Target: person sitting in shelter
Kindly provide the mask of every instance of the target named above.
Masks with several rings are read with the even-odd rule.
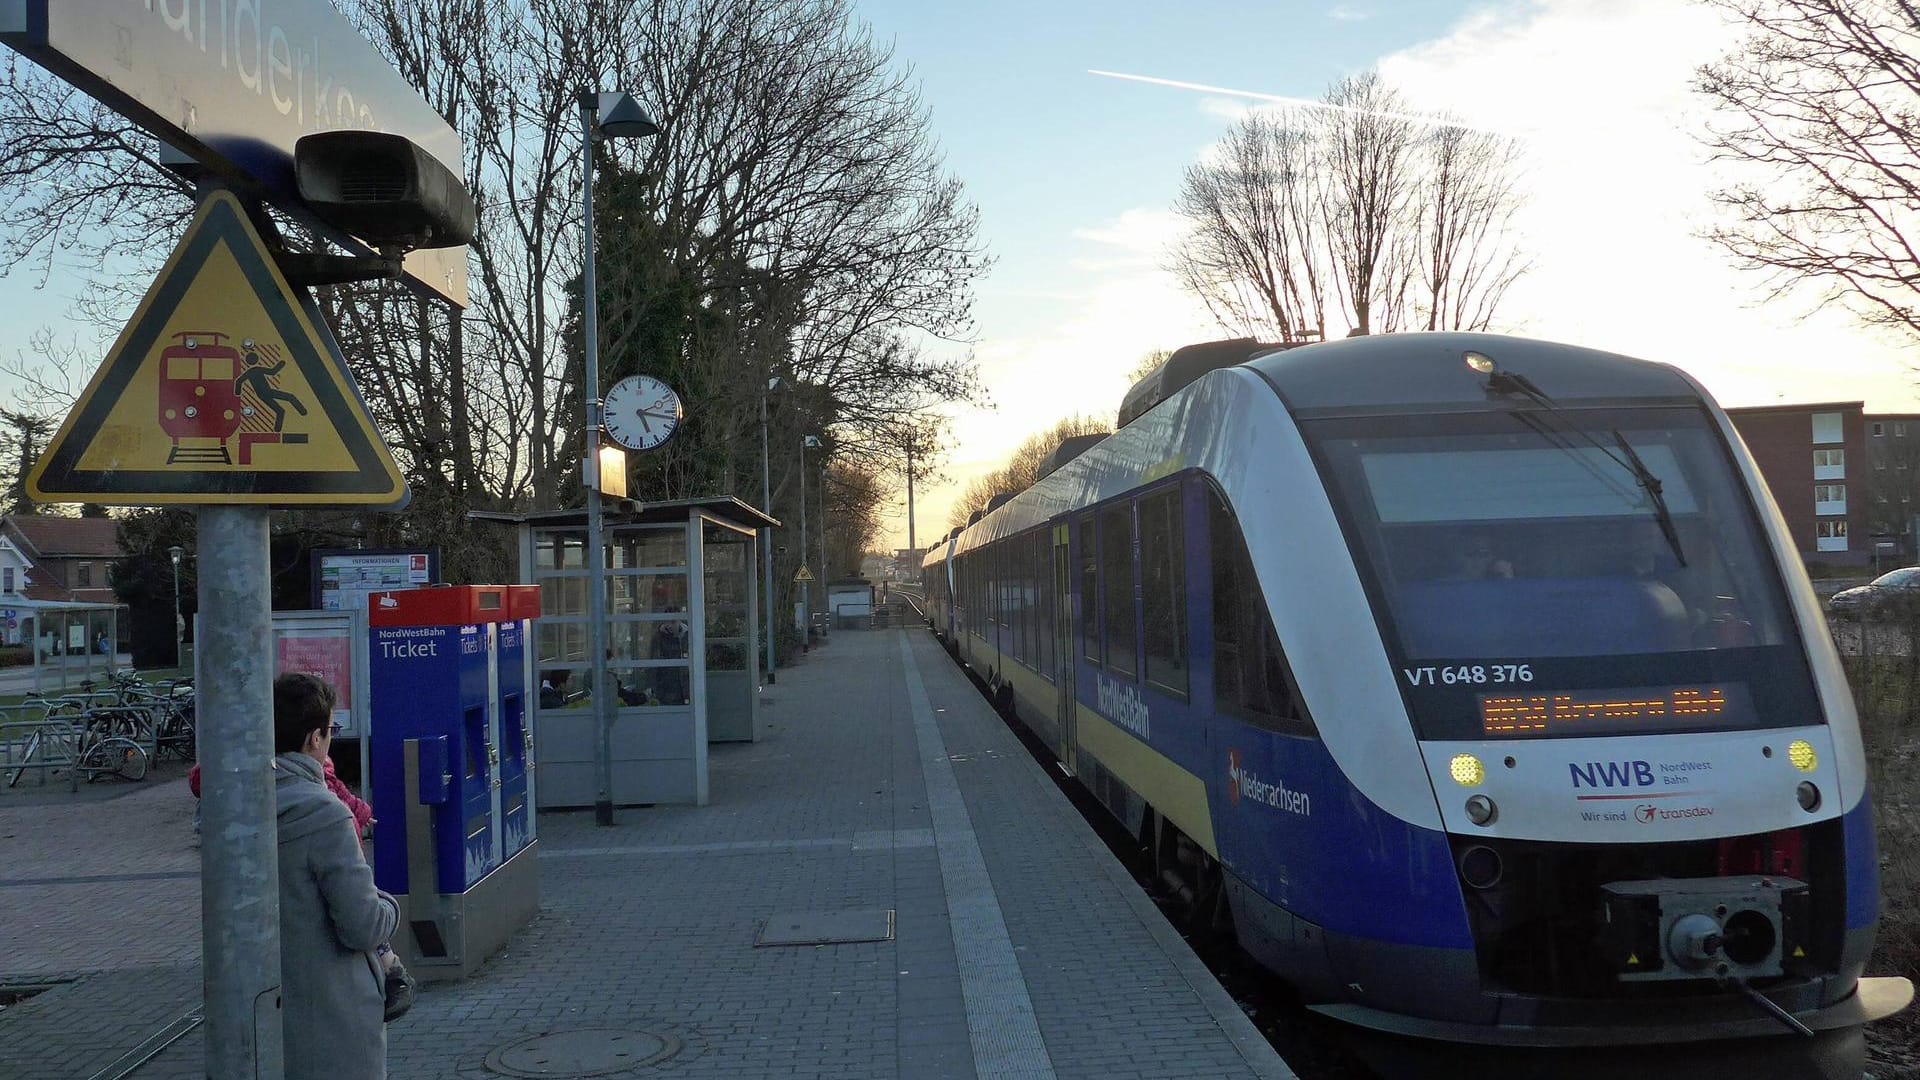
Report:
[[[559,708],[565,706],[575,699],[567,690],[572,674],[571,669],[557,668],[543,672],[539,693],[539,705],[543,708]]]

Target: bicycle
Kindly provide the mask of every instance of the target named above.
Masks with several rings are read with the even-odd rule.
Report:
[[[142,781],[148,772],[149,753],[137,740],[123,733],[132,721],[124,715],[102,715],[96,714],[88,718],[78,737],[77,751],[73,756],[76,769],[85,773],[89,783],[106,775],[130,781]]]

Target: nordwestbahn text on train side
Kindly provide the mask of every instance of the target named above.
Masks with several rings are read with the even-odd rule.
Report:
[[[1863,1024],[1906,1006],[1913,990],[1903,978],[1863,979],[1880,905],[1864,755],[1852,696],[1791,538],[1727,415],[1681,370],[1586,349],[1484,335],[1412,333],[1281,349],[1240,341],[1185,348],[1129,396],[1121,429],[933,548],[924,563],[933,625],[1155,857],[1155,872],[1324,1013],[1367,1029],[1432,1040],[1551,1048],[1667,1043],[1722,1062],[1757,1049],[1769,1075],[1859,1075]]]

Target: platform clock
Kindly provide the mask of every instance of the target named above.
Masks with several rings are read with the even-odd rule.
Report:
[[[648,375],[633,375],[621,379],[610,388],[604,398],[603,425],[608,437],[626,449],[643,451],[657,448],[671,438],[683,418],[683,405],[677,393],[661,380]]]

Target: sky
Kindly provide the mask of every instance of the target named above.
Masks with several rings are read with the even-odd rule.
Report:
[[[1689,79],[1737,40],[1715,14],[1685,0],[1442,0],[1147,3],[855,0],[856,12],[918,75],[933,131],[981,212],[981,238],[997,264],[977,288],[975,339],[952,347],[976,359],[992,407],[954,409],[943,482],[915,493],[918,542],[944,534],[952,504],[967,480],[1001,465],[1021,440],[1071,413],[1113,414],[1128,386],[1126,376],[1148,351],[1227,336],[1163,269],[1181,223],[1172,210],[1182,176],[1257,100],[1090,75],[1099,70],[1289,97],[1317,98],[1334,79],[1376,68],[1421,111],[1444,111],[1523,140],[1525,207],[1518,222],[1534,267],[1504,302],[1496,329],[1671,362],[1696,375],[1725,406],[1862,399],[1870,411],[1920,410],[1906,344],[1859,326],[1841,311],[1811,312],[1812,296],[1767,302],[1765,282],[1696,235],[1713,217],[1707,197],[1716,176],[1696,135],[1708,114]],[[907,546],[903,498],[890,543]]]
[[[1674,363],[1694,374],[1727,406],[1862,399],[1871,411],[1920,411],[1905,343],[1861,328],[1839,310],[1810,314],[1810,296],[1767,302],[1764,281],[1700,239],[1716,177],[1696,136],[1708,114],[1689,77],[1735,41],[1713,13],[1688,0],[976,0],[852,0],[856,16],[912,70],[948,164],[980,209],[980,238],[995,266],[978,284],[972,340],[940,347],[977,361],[988,403],[953,409],[941,480],[921,484],[915,509],[920,544],[945,533],[952,504],[967,481],[1002,464],[1023,439],[1074,413],[1112,416],[1127,388],[1127,375],[1149,351],[1228,336],[1163,269],[1182,225],[1172,209],[1184,170],[1202,157],[1257,100],[1094,75],[1098,70],[1310,100],[1338,78],[1376,68],[1420,111],[1451,111],[1470,123],[1515,135],[1524,147],[1522,238],[1534,266],[1504,302],[1496,328]],[[43,292],[31,267],[0,275],[0,352],[16,353],[42,325],[67,342],[95,336],[57,317],[78,285],[59,276]],[[882,546],[907,546],[905,499],[900,498]]]

